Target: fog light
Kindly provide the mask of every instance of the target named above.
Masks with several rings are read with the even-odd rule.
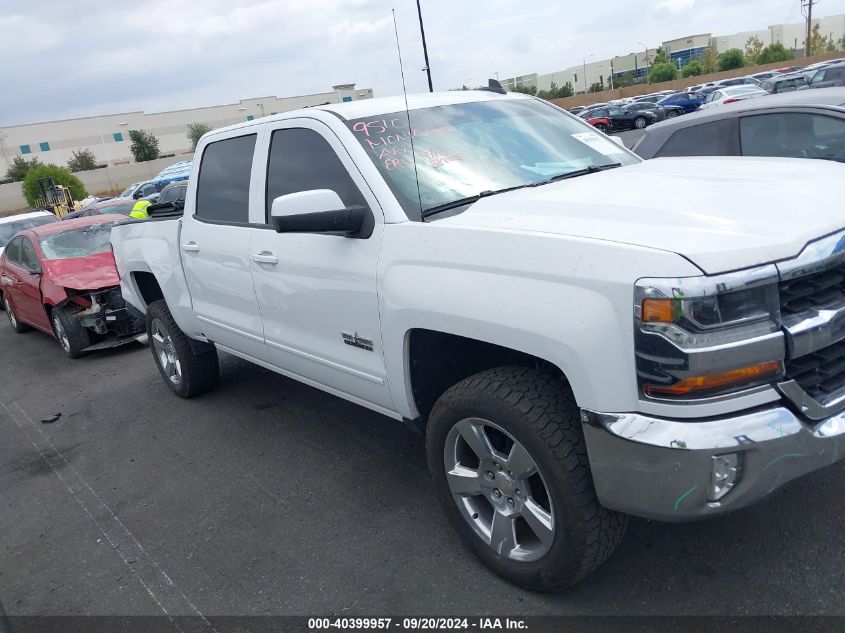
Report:
[[[730,453],[712,456],[712,469],[710,486],[708,492],[708,499],[711,501],[717,501],[721,499],[738,483],[742,473],[743,453]]]

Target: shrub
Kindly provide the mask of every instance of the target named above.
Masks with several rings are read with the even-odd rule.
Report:
[[[192,150],[196,150],[198,142],[203,135],[213,129],[207,123],[192,123],[187,126],[186,136],[191,142],[192,146]]]
[[[34,206],[38,197],[41,195],[37,182],[40,178],[52,177],[56,184],[60,184],[66,186],[69,190],[74,200],[83,200],[88,194],[82,182],[67,169],[55,165],[49,164],[47,165],[40,165],[29,170],[23,182],[23,193],[29,205]]]
[[[159,156],[159,140],[152,133],[141,130],[130,130],[129,134],[131,142],[130,149],[136,162],[143,162],[157,159]]]
[[[72,152],[71,158],[67,162],[68,167],[72,172],[76,172],[92,170],[97,168],[97,163],[95,155],[92,150],[86,148]]]
[[[6,176],[10,181],[17,182],[23,181],[29,170],[42,164],[40,162],[35,156],[29,161],[17,155],[13,160],[7,171]]]
[[[677,78],[678,71],[674,64],[667,62],[653,65],[649,74],[649,83],[658,83],[673,80]]]
[[[682,68],[681,73],[682,77],[686,78],[686,77],[702,75],[703,71],[703,67],[698,60],[693,59],[687,64]]]
[[[782,43],[775,43],[763,49],[757,59],[757,63],[762,65],[776,62],[785,61],[793,59],[794,55],[792,51],[785,48]]]
[[[720,71],[724,71],[741,68],[745,65],[745,59],[743,53],[740,49],[734,48],[727,50],[718,56],[717,63],[717,69]]]

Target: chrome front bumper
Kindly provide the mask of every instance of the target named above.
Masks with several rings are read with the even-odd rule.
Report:
[[[583,425],[594,483],[599,501],[606,507],[633,515],[664,521],[684,521],[719,514],[747,506],[761,499],[789,481],[845,458],[845,410],[810,425],[784,406],[774,406],[704,421],[676,420],[652,417],[636,413],[602,413],[582,408]],[[713,455],[740,452],[744,455],[741,477],[733,488],[719,501],[708,501]]]

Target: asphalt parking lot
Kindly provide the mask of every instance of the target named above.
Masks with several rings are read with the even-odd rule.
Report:
[[[515,588],[489,573],[457,542],[438,507],[425,469],[422,439],[395,422],[229,356],[222,357],[222,381],[216,391],[190,402],[177,399],[162,383],[146,348],[134,345],[73,361],[65,358],[54,341],[41,333],[14,334],[2,313],[0,337],[0,600],[11,615],[80,614],[192,615],[351,614],[844,614],[845,554],[842,501],[845,496],[845,465],[837,465],[797,482],[765,502],[741,513],[701,523],[670,525],[632,519],[625,542],[612,559],[582,585],[560,595],[537,595]]]
[[[641,137],[645,134],[645,130],[640,130],[632,129],[613,133],[613,135],[619,136],[623,141],[627,148],[632,148]]]

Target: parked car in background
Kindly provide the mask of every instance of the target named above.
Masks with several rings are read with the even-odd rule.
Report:
[[[31,212],[8,216],[0,217],[0,254],[1,256],[6,245],[17,232],[58,221],[58,218],[53,214],[47,211],[40,210]]]
[[[707,96],[702,104],[701,109],[707,109],[724,105],[747,99],[768,95],[769,93],[757,87],[740,85],[723,88],[719,88]]]
[[[817,70],[809,81],[809,88],[825,88],[839,86],[845,86],[845,63],[836,63]]]
[[[703,102],[703,98],[696,93],[677,92],[667,96],[657,101],[657,104],[663,106],[680,106],[687,113],[694,112],[700,107]]]
[[[771,94],[775,94],[792,91],[805,88],[809,83],[807,77],[800,73],[788,73],[774,76],[768,79],[761,81],[760,88]]]
[[[679,156],[772,156],[827,159],[841,162],[845,161],[845,87],[816,91],[798,91],[768,96],[764,99],[747,100],[661,123],[649,128],[632,149],[643,158]]]
[[[591,125],[603,133],[607,134],[612,131],[612,126],[611,122],[609,118],[605,116],[588,116],[583,118]]]
[[[80,211],[76,211],[68,214],[62,218],[63,221],[70,220],[80,217],[86,217],[107,214],[119,214],[128,216],[137,202],[135,198],[118,197],[99,201],[90,204]]]
[[[55,337],[68,357],[77,358],[92,348],[111,347],[136,340],[144,331],[142,316],[123,302],[119,286],[120,282],[110,244],[110,234],[113,224],[126,219],[121,215],[100,215],[40,226],[23,231],[12,239],[0,259],[0,293],[10,325],[18,334],[35,328]]]
[[[163,189],[157,201],[146,208],[148,214],[152,215],[156,213],[169,212],[181,212],[184,207],[184,205],[188,183],[187,179],[176,182],[172,182]]]
[[[570,113],[576,115],[583,111],[587,109],[587,107],[585,106],[574,106],[568,110]]]
[[[759,83],[764,80],[769,79],[778,75],[782,72],[776,71],[769,71],[761,72],[749,75],[746,77],[753,79]]]
[[[642,129],[658,121],[657,114],[647,110],[642,111],[614,106],[594,108],[581,113],[580,117],[586,119],[606,118],[610,124],[610,130],[616,131],[620,130],[637,129]]]
[[[658,122],[669,118],[673,118],[685,114],[684,109],[680,106],[670,105],[662,106],[652,101],[641,101],[630,104],[623,109],[631,111],[649,111],[654,113],[657,117]]]
[[[719,88],[746,85],[750,85],[757,86],[759,82],[755,79],[750,77],[739,77],[735,78],[720,80],[714,83]]]

